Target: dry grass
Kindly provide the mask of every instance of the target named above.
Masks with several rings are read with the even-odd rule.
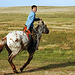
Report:
[[[43,19],[47,25],[50,31],[51,32],[47,35],[43,35],[40,43],[39,50],[35,53],[34,57],[29,66],[27,66],[23,73],[19,73],[19,75],[75,75],[75,51],[74,53],[75,47],[75,7],[49,7],[46,6],[42,7],[38,7],[37,17],[39,17],[43,18]],[[3,7],[5,8],[0,8],[0,39],[4,37],[8,33],[11,31],[16,30],[22,30],[25,23],[28,15],[30,12],[31,7]],[[11,68],[9,64],[6,59],[8,55],[5,49],[4,50],[0,55],[0,75],[5,75],[3,74],[12,75],[18,75],[13,73]],[[15,64],[16,65],[19,72],[20,72],[19,69],[26,61],[28,56],[28,53],[26,52],[21,52],[23,53],[19,53],[15,59],[13,60]],[[36,21],[35,24],[34,22],[35,26],[36,27],[38,23]]]

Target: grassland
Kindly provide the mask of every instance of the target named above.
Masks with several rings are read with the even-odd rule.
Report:
[[[45,23],[48,27],[50,31],[50,33],[48,35],[44,34],[43,35],[40,43],[39,50],[35,52],[34,57],[30,64],[25,68],[23,73],[19,73],[19,75],[75,75],[75,7],[52,7],[46,6],[44,7],[38,7],[38,12],[36,13],[36,17],[41,17]],[[16,30],[22,30],[25,23],[28,15],[30,11],[30,7],[3,7],[5,8],[0,8],[0,39],[4,37],[8,33],[11,31]],[[5,75],[3,74],[12,75],[16,75],[18,74],[14,74],[7,60],[8,58],[8,54],[4,47],[4,49],[3,51],[0,55],[0,75]],[[19,69],[26,61],[28,57],[28,53],[26,51],[22,51],[24,52],[19,53],[13,61],[14,62],[16,66],[18,71],[20,72]],[[37,21],[36,23],[35,21],[35,28],[38,25]]]

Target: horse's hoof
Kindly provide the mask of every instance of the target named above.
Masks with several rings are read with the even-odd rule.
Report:
[[[21,67],[20,69],[21,73],[23,70]]]
[[[17,69],[16,71],[15,69],[14,73],[18,73]]]

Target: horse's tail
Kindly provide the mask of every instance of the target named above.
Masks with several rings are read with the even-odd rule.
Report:
[[[7,38],[5,36],[0,42],[0,54],[2,51],[4,46],[7,42]]]

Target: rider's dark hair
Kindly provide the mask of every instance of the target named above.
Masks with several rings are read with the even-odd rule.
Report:
[[[32,8],[33,10],[34,7],[38,7],[36,5],[32,5],[31,9]]]

